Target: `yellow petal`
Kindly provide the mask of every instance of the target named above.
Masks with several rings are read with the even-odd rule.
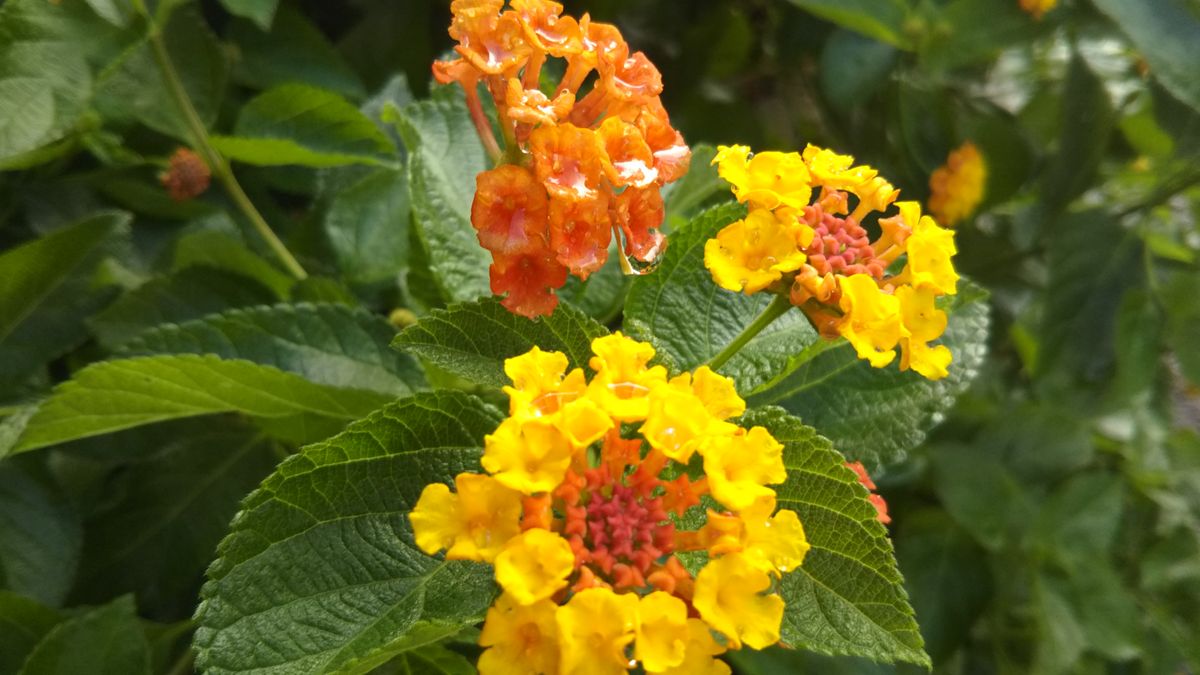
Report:
[[[556,616],[561,650],[561,675],[622,675],[627,672],[630,658],[626,651],[634,639],[637,625],[638,599],[634,594],[617,594],[606,588],[589,588],[575,594],[568,603],[560,608]]]
[[[772,586],[769,575],[751,563],[741,554],[729,554],[708,562],[695,579],[693,605],[707,624],[727,637],[732,648],[740,648],[743,643],[755,649],[763,649],[778,642],[785,602],[776,594],[762,595]]]
[[[478,644],[487,648],[480,657],[477,665],[480,675],[557,675],[559,666],[559,654],[556,617],[557,605],[547,600],[525,605],[515,602],[511,596],[504,593],[488,611]]]
[[[636,642],[636,656],[648,673],[659,673],[682,663],[689,636],[686,605],[677,597],[661,591],[656,591],[641,598],[639,605],[639,618]]]
[[[551,531],[535,528],[509,540],[495,560],[495,575],[498,582],[508,595],[519,604],[527,605],[547,599],[566,586],[568,577],[574,570],[575,558],[570,545],[566,540]]]

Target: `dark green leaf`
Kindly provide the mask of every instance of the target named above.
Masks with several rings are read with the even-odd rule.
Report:
[[[948,513],[985,548],[995,550],[1017,541],[1033,516],[1034,506],[1022,486],[1011,473],[988,448],[956,444],[938,447],[932,454],[934,473],[934,487]],[[1004,504],[1005,508],[997,508],[997,504]]]
[[[0,466],[0,581],[2,587],[33,598],[49,606],[60,606],[74,578],[79,558],[81,534],[78,516],[60,492],[45,480],[41,480],[14,463],[6,462]]]
[[[784,644],[827,655],[863,656],[879,661],[930,665],[887,534],[855,473],[845,466],[845,459],[817,432],[776,407],[749,411],[741,420],[741,426],[762,425],[784,446],[784,462],[788,470],[788,480],[777,489],[779,507],[797,512],[812,548],[799,568],[783,576],[781,592],[786,604],[781,634]]]
[[[855,106],[868,103],[875,90],[885,82],[898,60],[898,52],[894,47],[845,29],[839,29],[830,36],[821,53],[821,86],[832,105],[841,110],[847,110]]]
[[[471,300],[491,294],[488,272],[491,261],[489,253],[480,246],[470,220],[470,211],[475,189],[476,175],[487,168],[486,157],[463,101],[459,96],[452,101],[422,101],[405,106],[395,117],[401,137],[409,153],[408,172],[415,228],[429,261],[429,266],[443,297],[453,301]]]
[[[73,379],[58,386],[30,420],[14,453],[161,421],[222,412],[240,412],[254,417],[289,418],[305,414],[337,420],[353,420],[388,402],[391,396],[355,389],[341,389],[315,384],[298,376],[244,360],[224,360],[214,356],[166,355],[98,362],[79,371]]]
[[[906,35],[904,23],[909,12],[908,3],[902,0],[789,0],[794,4],[826,20],[885,43],[898,47],[907,49],[910,38]]]
[[[1200,52],[1196,48],[1200,35],[1200,16],[1194,4],[1184,0],[1143,0],[1135,3],[1122,0],[1095,0],[1095,5],[1112,19],[1124,31],[1143,54],[1150,66],[1150,70],[1173,95],[1200,111],[1200,84],[1195,75],[1200,69]]]
[[[379,169],[336,193],[329,207],[323,225],[338,265],[346,279],[354,283],[373,284],[396,280],[407,267],[409,234],[410,198],[405,172],[393,169]]]
[[[926,18],[929,27],[920,48],[922,60],[931,68],[950,69],[990,60],[1006,48],[1031,41],[1040,31],[1040,25],[1021,9],[1018,3],[997,3],[990,0],[954,0],[943,5],[930,6],[932,10]]]
[[[286,6],[279,11],[268,33],[246,21],[234,22],[230,29],[230,39],[238,45],[241,57],[235,68],[235,77],[241,82],[258,90],[293,82],[298,82],[330,90],[354,99],[361,98],[365,92],[363,84],[317,27],[298,11]]]
[[[612,246],[609,252],[609,258],[604,265],[581,282],[577,277],[568,277],[567,282],[557,293],[561,302],[568,304],[603,323],[611,322],[621,311],[629,280],[621,270],[616,247]]]
[[[413,360],[390,349],[388,345],[396,331],[386,320],[363,310],[339,304],[301,304],[238,309],[177,325],[163,326],[143,334],[123,349],[123,355],[132,356],[173,354],[211,354],[227,359],[242,359],[297,374],[317,384],[349,389],[359,389],[400,396],[424,387],[423,377]]]
[[[221,0],[221,4],[232,14],[250,19],[264,31],[271,30],[273,21],[279,4],[279,0]]]
[[[1110,99],[1102,83],[1080,55],[1073,54],[1062,96],[1063,105],[1058,151],[1044,171],[1041,189],[1041,207],[1046,217],[1052,217],[1064,208],[1090,185],[1095,171],[1103,155],[1115,124],[1115,117]]]
[[[27,656],[49,631],[63,619],[58,613],[28,598],[6,591],[0,591],[0,675],[12,675],[18,671]]]
[[[417,395],[385,407],[326,442],[307,447],[287,461],[246,500],[204,588],[196,640],[198,667],[206,673],[364,672],[404,652],[457,632],[462,626],[480,621],[495,592],[489,566],[466,562],[448,562],[426,555],[415,548],[407,516],[427,483],[451,481],[457,472],[476,470],[482,439],[501,421],[498,412],[470,396],[450,392]],[[422,639],[409,639],[415,629]]]
[[[473,664],[461,655],[437,645],[430,645],[403,653],[384,669],[384,675],[388,673],[396,673],[430,675],[473,675],[477,672]]]
[[[608,334],[606,329],[577,310],[560,305],[552,315],[532,320],[511,313],[492,298],[476,302],[454,305],[444,310],[436,310],[399,334],[392,343],[394,347],[413,354],[472,382],[495,386],[509,383],[503,369],[504,360],[527,352],[535,345],[546,351],[561,351],[577,366],[586,365],[591,356],[590,340]]]
[[[1167,341],[1177,358],[1182,373],[1192,382],[1200,386],[1200,351],[1195,346],[1200,343],[1200,310],[1195,299],[1200,296],[1200,274],[1194,272],[1177,276],[1164,291],[1165,299],[1174,310],[1168,318],[1167,331]]]
[[[1057,675],[1068,671],[1078,660],[1086,646],[1086,639],[1082,628],[1068,601],[1049,579],[1039,578],[1036,584],[1033,605],[1038,630],[1031,673],[1035,675]]]
[[[1040,508],[1034,527],[1035,541],[1069,571],[1094,564],[1095,559],[1106,555],[1113,547],[1121,521],[1124,496],[1124,490],[1121,477],[1105,472],[1095,471],[1076,474],[1051,495]]]
[[[273,469],[278,458],[268,441],[237,429],[219,428],[176,439],[147,461],[135,464],[123,479],[127,486],[118,499],[108,503],[85,523],[82,564],[74,596],[84,602],[100,601],[117,593],[136,592],[141,609],[167,615],[189,614],[194,606],[196,590],[240,502]]]
[[[664,187],[662,192],[665,204],[664,227],[670,230],[678,229],[694,216],[704,207],[724,197],[728,199],[730,192],[729,184],[719,177],[716,167],[710,164],[716,153],[716,147],[703,143],[692,146],[692,156],[689,170],[682,178]]]
[[[52,629],[27,658],[18,675],[77,675],[81,673],[92,675],[148,675],[150,663],[149,646],[137,618],[132,598],[124,596],[103,607],[92,610],[59,624]]]
[[[271,291],[252,279],[220,270],[197,265],[183,269],[169,276],[157,277],[126,293],[88,321],[99,342],[108,349],[114,349],[154,326],[166,323],[175,323],[195,319],[230,308],[267,304],[279,299]]]
[[[240,112],[234,136],[219,136],[212,139],[213,145],[223,154],[233,160],[261,166],[297,165],[320,168],[353,164],[386,164],[394,158],[395,149],[380,129],[355,107],[336,93],[304,84],[285,84],[266,91],[247,103]]]
[[[175,247],[172,269],[178,271],[195,266],[220,269],[250,278],[272,290],[277,297],[288,298],[295,279],[252,251],[241,241],[219,231],[201,230],[180,237]]]

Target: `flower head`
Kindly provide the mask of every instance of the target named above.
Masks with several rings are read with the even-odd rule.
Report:
[[[457,497],[442,485],[428,485],[410,519],[420,547],[431,554],[451,546],[446,556],[488,561],[503,592],[488,614],[480,642],[487,649],[479,661],[480,674],[543,673],[620,674],[637,665],[647,673],[728,675],[730,668],[714,658],[728,647],[764,647],[778,641],[784,601],[770,589],[774,580],[801,565],[809,547],[797,513],[777,509],[773,486],[787,479],[780,445],[764,427],[742,428],[734,418],[746,409],[731,380],[705,367],[669,379],[664,366],[653,365],[654,347],[617,333],[592,340],[591,381],[562,354],[536,349],[506,361],[510,415],[486,440],[481,464],[491,475],[460,474]],[[695,575],[685,568],[677,554],[687,552],[708,558]],[[694,530],[679,529],[689,512],[705,522]]]
[[[802,153],[752,152],[745,146],[720,147],[714,161],[738,199],[750,205],[747,216],[724,227],[705,245],[705,263],[718,287],[749,294],[766,291],[787,296],[826,338],[844,337],[860,357],[879,369],[895,360],[897,346],[901,347],[900,369],[912,369],[931,380],[947,376],[952,354],[944,345],[929,345],[945,331],[944,315],[930,305],[937,296],[956,293],[958,276],[951,261],[956,251],[953,232],[938,226],[932,217],[922,215],[917,202],[896,202],[899,192],[871,166],[855,165],[853,157],[810,145]],[[866,219],[873,220],[880,234],[873,239]],[[893,263],[905,260],[900,273],[893,273]],[[918,295],[904,289],[922,290]]]
[[[504,0],[453,0],[450,31],[458,58],[433,63],[434,78],[443,83],[458,82],[463,88],[472,119],[487,151],[500,166],[479,175],[471,219],[481,245],[492,253],[491,288],[511,311],[531,317],[550,313],[557,304],[556,292],[571,274],[583,279],[605,264],[613,235],[618,237],[622,254],[650,264],[665,250],[665,238],[658,231],[664,216],[660,187],[685,175],[691,152],[672,126],[659,98],[662,88],[661,74],[643,52],[631,52],[616,26],[562,15],[562,5],[548,0],[512,0],[506,10]],[[541,89],[542,69],[549,59],[565,60],[562,78],[549,95]],[[482,83],[494,101],[505,149],[500,148],[477,91]],[[596,81],[584,94],[583,87],[593,72]]]
[[[948,227],[955,225],[973,213],[984,197],[987,175],[987,167],[983,157],[974,143],[967,141],[949,154],[945,164],[934,171],[930,178],[930,188],[929,209],[937,220]]]

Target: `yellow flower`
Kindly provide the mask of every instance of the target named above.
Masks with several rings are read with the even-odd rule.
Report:
[[[911,368],[930,380],[942,379],[948,375],[948,367],[952,359],[951,351],[944,345],[930,347],[927,343],[942,336],[947,324],[946,313],[936,308],[934,292],[927,288],[914,288],[910,286],[901,286],[895,293],[900,302],[902,318],[907,336],[900,341],[902,352],[900,365],[901,371]]]
[[[678,666],[663,671],[663,675],[730,675],[731,669],[727,664],[713,657],[725,652],[725,648],[718,644],[712,635],[710,627],[702,620],[691,617],[687,622],[688,640],[683,661]]]
[[[556,614],[561,650],[561,675],[620,675],[627,671],[629,660],[626,651],[635,638],[639,605],[637,596],[629,593],[617,594],[606,588],[589,588],[575,594]]]
[[[780,278],[784,273],[798,270],[804,263],[806,258],[797,245],[797,230],[800,225],[785,223],[768,210],[752,209],[745,219],[734,222],[722,229],[715,238],[707,241],[705,247],[705,263],[717,284],[725,289],[750,294],[762,290]]]
[[[639,603],[639,618],[636,642],[636,656],[648,673],[661,673],[682,663],[689,638],[687,607],[679,598],[661,591],[656,591],[642,597]]]
[[[801,155],[811,174],[813,185],[821,185],[833,190],[850,190],[876,177],[878,172],[870,166],[853,166],[854,158],[849,155],[842,155],[827,149],[808,144]]]
[[[751,563],[744,555],[733,553],[710,561],[698,574],[695,581],[693,604],[706,623],[726,636],[733,648],[740,648],[743,642],[754,649],[763,649],[778,642],[785,602],[777,595],[761,595],[772,586],[769,575]]]
[[[521,495],[489,476],[461,472],[455,479],[456,493],[451,493],[447,485],[436,483],[426,486],[410,516],[416,545],[430,555],[447,548],[446,558],[491,562],[509,539],[520,533]]]
[[[488,611],[478,644],[487,648],[480,657],[477,664],[480,675],[557,675],[559,671],[559,654],[556,617],[557,605],[547,600],[525,605],[516,602],[508,595],[502,595]]]
[[[592,349],[595,356],[588,362],[596,374],[588,388],[588,396],[608,414],[621,421],[633,421],[645,419],[649,409],[649,394],[654,387],[667,381],[667,370],[661,366],[647,367],[648,362],[654,357],[655,351],[649,343],[639,342],[617,332],[593,340]]]
[[[749,147],[744,146],[719,146],[712,163],[718,165],[718,174],[730,184],[738,201],[769,209],[784,206],[800,208],[808,204],[811,194],[808,169],[798,153],[786,153],[770,151],[755,153],[751,159]]]
[[[668,385],[656,387],[651,393],[648,415],[640,430],[642,435],[652,447],[660,451],[670,459],[686,464],[695,450],[698,442],[704,438],[710,426],[722,423],[712,418],[700,399],[688,389]]]
[[[983,199],[986,185],[987,169],[983,156],[972,142],[968,141],[950,153],[945,164],[934,171],[930,178],[930,188],[929,209],[937,220],[949,228],[974,212]]]
[[[774,496],[774,491],[764,486],[786,481],[786,470],[782,458],[782,447],[764,427],[753,427],[748,433],[731,436],[709,437],[700,449],[704,459],[704,468],[713,497],[723,505],[735,511],[740,511],[751,506],[757,499]]]
[[[899,190],[882,177],[876,176],[865,182],[847,189],[858,197],[859,201],[851,217],[859,221],[867,214],[872,211],[883,211],[895,201],[899,195]]]
[[[583,370],[577,368],[566,374],[567,356],[558,352],[545,352],[534,346],[531,351],[505,361],[505,371],[514,384],[503,389],[510,397],[510,416],[525,418],[541,417],[557,426],[578,450],[600,439],[613,425],[612,419],[592,401],[584,397],[587,385]]]
[[[701,532],[701,539],[712,557],[729,553],[743,553],[747,561],[766,572],[777,576],[795,569],[801,565],[810,547],[797,513],[789,510],[781,510],[772,515],[775,508],[775,496],[763,496],[735,516],[708,510],[706,523]]]
[[[1054,8],[1057,4],[1057,0],[1019,0],[1020,8],[1038,20],[1042,18],[1044,14]]]
[[[895,347],[900,340],[902,328],[899,303],[896,298],[881,291],[873,278],[867,275],[858,274],[840,279],[842,294],[840,305],[845,315],[838,327],[840,334],[848,340],[861,358],[869,361],[873,367],[882,368],[895,358]]]
[[[535,528],[509,540],[495,560],[495,575],[498,582],[516,603],[527,605],[547,599],[566,586],[568,576],[574,571],[575,557],[569,543],[558,535],[548,530]]]
[[[552,490],[560,484],[570,464],[575,448],[566,435],[549,420],[538,418],[523,420],[511,417],[503,421],[494,433],[485,437],[485,446],[481,464],[497,480],[512,489],[528,495]]]
[[[954,231],[939,227],[930,216],[922,216],[915,226],[912,235],[906,240],[907,258],[906,267],[896,280],[901,283],[908,283],[915,287],[927,286],[938,294],[956,294],[958,277],[951,260],[957,251],[954,241]]]
[[[720,375],[707,366],[700,366],[690,376],[690,385],[693,392],[698,396],[709,413],[718,419],[724,420],[743,414],[746,407],[745,401],[738,395],[734,382],[731,378]],[[675,379],[687,378],[689,374],[685,373]]]

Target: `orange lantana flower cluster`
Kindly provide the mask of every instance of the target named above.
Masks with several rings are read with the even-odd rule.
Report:
[[[691,153],[660,103],[661,74],[642,52],[632,52],[614,25],[561,15],[562,5],[546,0],[512,0],[506,11],[504,0],[454,0],[450,34],[457,42],[458,59],[434,63],[433,73],[440,83],[460,82],[475,124],[487,149],[500,166],[479,174],[471,218],[481,244],[492,253],[491,288],[511,311],[530,317],[550,313],[558,303],[554,291],[565,283],[568,273],[585,278],[605,263],[613,233],[617,235],[625,255],[649,264],[664,250],[665,239],[657,230],[665,214],[659,188],[687,172]],[[495,102],[504,149],[500,149],[478,95],[479,84],[483,84]],[[562,77],[552,88],[542,89],[542,67],[551,58],[566,60]],[[585,83],[593,72],[597,75],[585,93]],[[627,273],[633,268],[623,256]]]

